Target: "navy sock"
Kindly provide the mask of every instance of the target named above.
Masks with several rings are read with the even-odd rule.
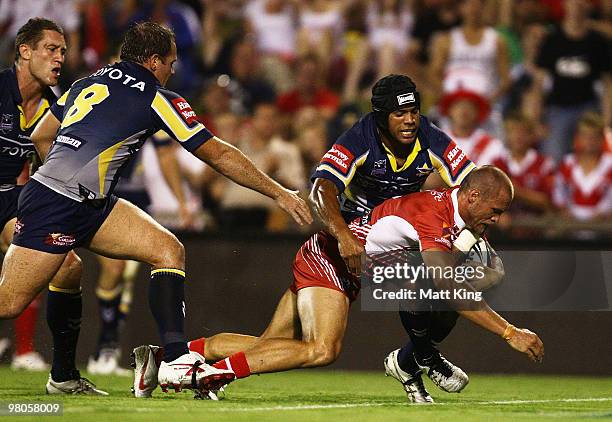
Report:
[[[434,343],[441,343],[450,333],[456,324],[459,315],[457,312],[450,310],[452,311],[437,311],[433,312],[431,323],[431,337]]]
[[[53,338],[53,360],[51,374],[54,381],[61,382],[79,378],[80,376],[75,364],[76,349],[79,335],[82,313],[82,298],[80,289],[78,290],[58,289],[51,286],[48,293],[47,310],[47,322]]]
[[[412,375],[414,375],[420,370],[414,358],[413,353],[414,348],[412,342],[408,341],[400,350],[398,354],[398,363],[400,368],[404,371]]]
[[[432,346],[430,332],[431,314],[430,312],[412,311],[400,311],[400,317],[403,325],[410,338],[413,348],[413,352],[420,362],[425,362],[433,356],[436,351],[436,349]]]
[[[173,269],[157,269],[152,271],[149,289],[149,303],[151,311],[157,323],[162,343],[164,346],[164,361],[169,362],[188,352],[187,342],[184,333],[185,304],[184,301],[184,286],[185,276],[184,271]]]
[[[98,299],[100,323],[100,334],[98,340],[96,356],[97,358],[101,349],[106,348],[114,348],[118,346],[119,336],[119,324],[121,316],[119,309],[120,299],[121,301],[120,288],[117,292],[113,292],[102,294],[100,290],[97,291]]]

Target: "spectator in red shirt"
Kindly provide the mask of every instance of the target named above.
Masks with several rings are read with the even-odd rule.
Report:
[[[551,158],[539,153],[534,147],[536,140],[535,133],[535,124],[532,120],[520,113],[511,113],[504,120],[506,150],[504,154],[495,159],[493,164],[504,171],[511,179],[515,188],[515,199],[510,209],[510,215],[515,216],[519,214],[540,214],[551,209],[551,192],[554,169],[554,164]]]
[[[295,113],[304,107],[311,106],[317,109],[325,119],[329,119],[334,116],[338,109],[340,101],[337,95],[325,86],[324,74],[320,70],[320,65],[315,55],[306,55],[297,62],[296,77],[294,89],[284,93],[277,98],[277,104],[280,111],[284,113],[291,114]]]

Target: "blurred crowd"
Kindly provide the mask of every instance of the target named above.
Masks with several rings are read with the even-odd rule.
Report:
[[[407,73],[416,83],[421,93],[422,113],[436,121],[478,165],[495,164],[511,175],[516,187],[516,199],[501,228],[513,237],[571,236],[587,238],[611,237],[612,211],[612,80],[611,76],[612,0],[95,0],[0,0],[0,50],[3,68],[13,64],[13,34],[31,16],[43,16],[57,21],[66,30],[68,47],[60,90],[65,90],[75,80],[114,60],[123,31],[136,21],[151,20],[165,24],[175,31],[179,61],[169,86],[186,97],[207,127],[222,139],[237,146],[261,168],[286,186],[308,192],[311,172],[337,137],[370,110],[370,88],[378,78],[390,73]],[[189,229],[265,229],[273,231],[297,230],[283,213],[275,210],[267,198],[228,182],[177,146],[176,151],[182,171],[189,204],[196,218],[189,222]],[[150,213],[169,226],[182,224],[177,217],[178,204],[163,181],[152,146],[144,149],[131,179],[131,188],[146,190],[150,198]]]

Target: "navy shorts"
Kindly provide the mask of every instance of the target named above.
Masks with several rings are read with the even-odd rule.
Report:
[[[143,211],[148,212],[148,209],[151,203],[149,195],[146,191],[133,191],[116,189],[114,193],[119,198],[125,199],[135,205]]]
[[[65,253],[79,246],[87,246],[95,234],[112,210],[118,199],[114,194],[104,199],[91,201],[78,202],[56,192],[35,180],[31,179],[24,187],[19,198],[16,224],[13,244],[31,249],[60,254]]]
[[[17,208],[18,198],[23,186],[17,186],[12,189],[5,191],[0,191],[0,231],[3,230],[7,222],[16,217],[17,213]]]

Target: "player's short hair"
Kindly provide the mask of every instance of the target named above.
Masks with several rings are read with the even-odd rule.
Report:
[[[134,62],[142,64],[154,55],[158,55],[163,58],[169,54],[172,48],[172,44],[175,43],[175,35],[173,31],[159,24],[152,22],[142,22],[134,25],[127,31],[120,47],[120,59]]]
[[[478,189],[485,198],[494,198],[502,188],[510,195],[510,199],[514,197],[514,188],[511,180],[503,170],[491,165],[486,165],[477,168],[470,172],[461,184],[460,189],[461,192],[466,192],[472,189]]]
[[[577,124],[577,128],[585,127],[592,128],[597,130],[603,134],[605,127],[604,120],[601,114],[591,111],[587,111],[578,119]]]
[[[31,18],[21,27],[19,29],[15,38],[14,49],[15,47],[15,61],[19,61],[20,57],[19,47],[24,44],[28,45],[33,49],[35,49],[37,45],[43,38],[45,29],[57,32],[63,36],[64,32],[60,25],[51,20],[44,18],[37,17],[35,18]]]

